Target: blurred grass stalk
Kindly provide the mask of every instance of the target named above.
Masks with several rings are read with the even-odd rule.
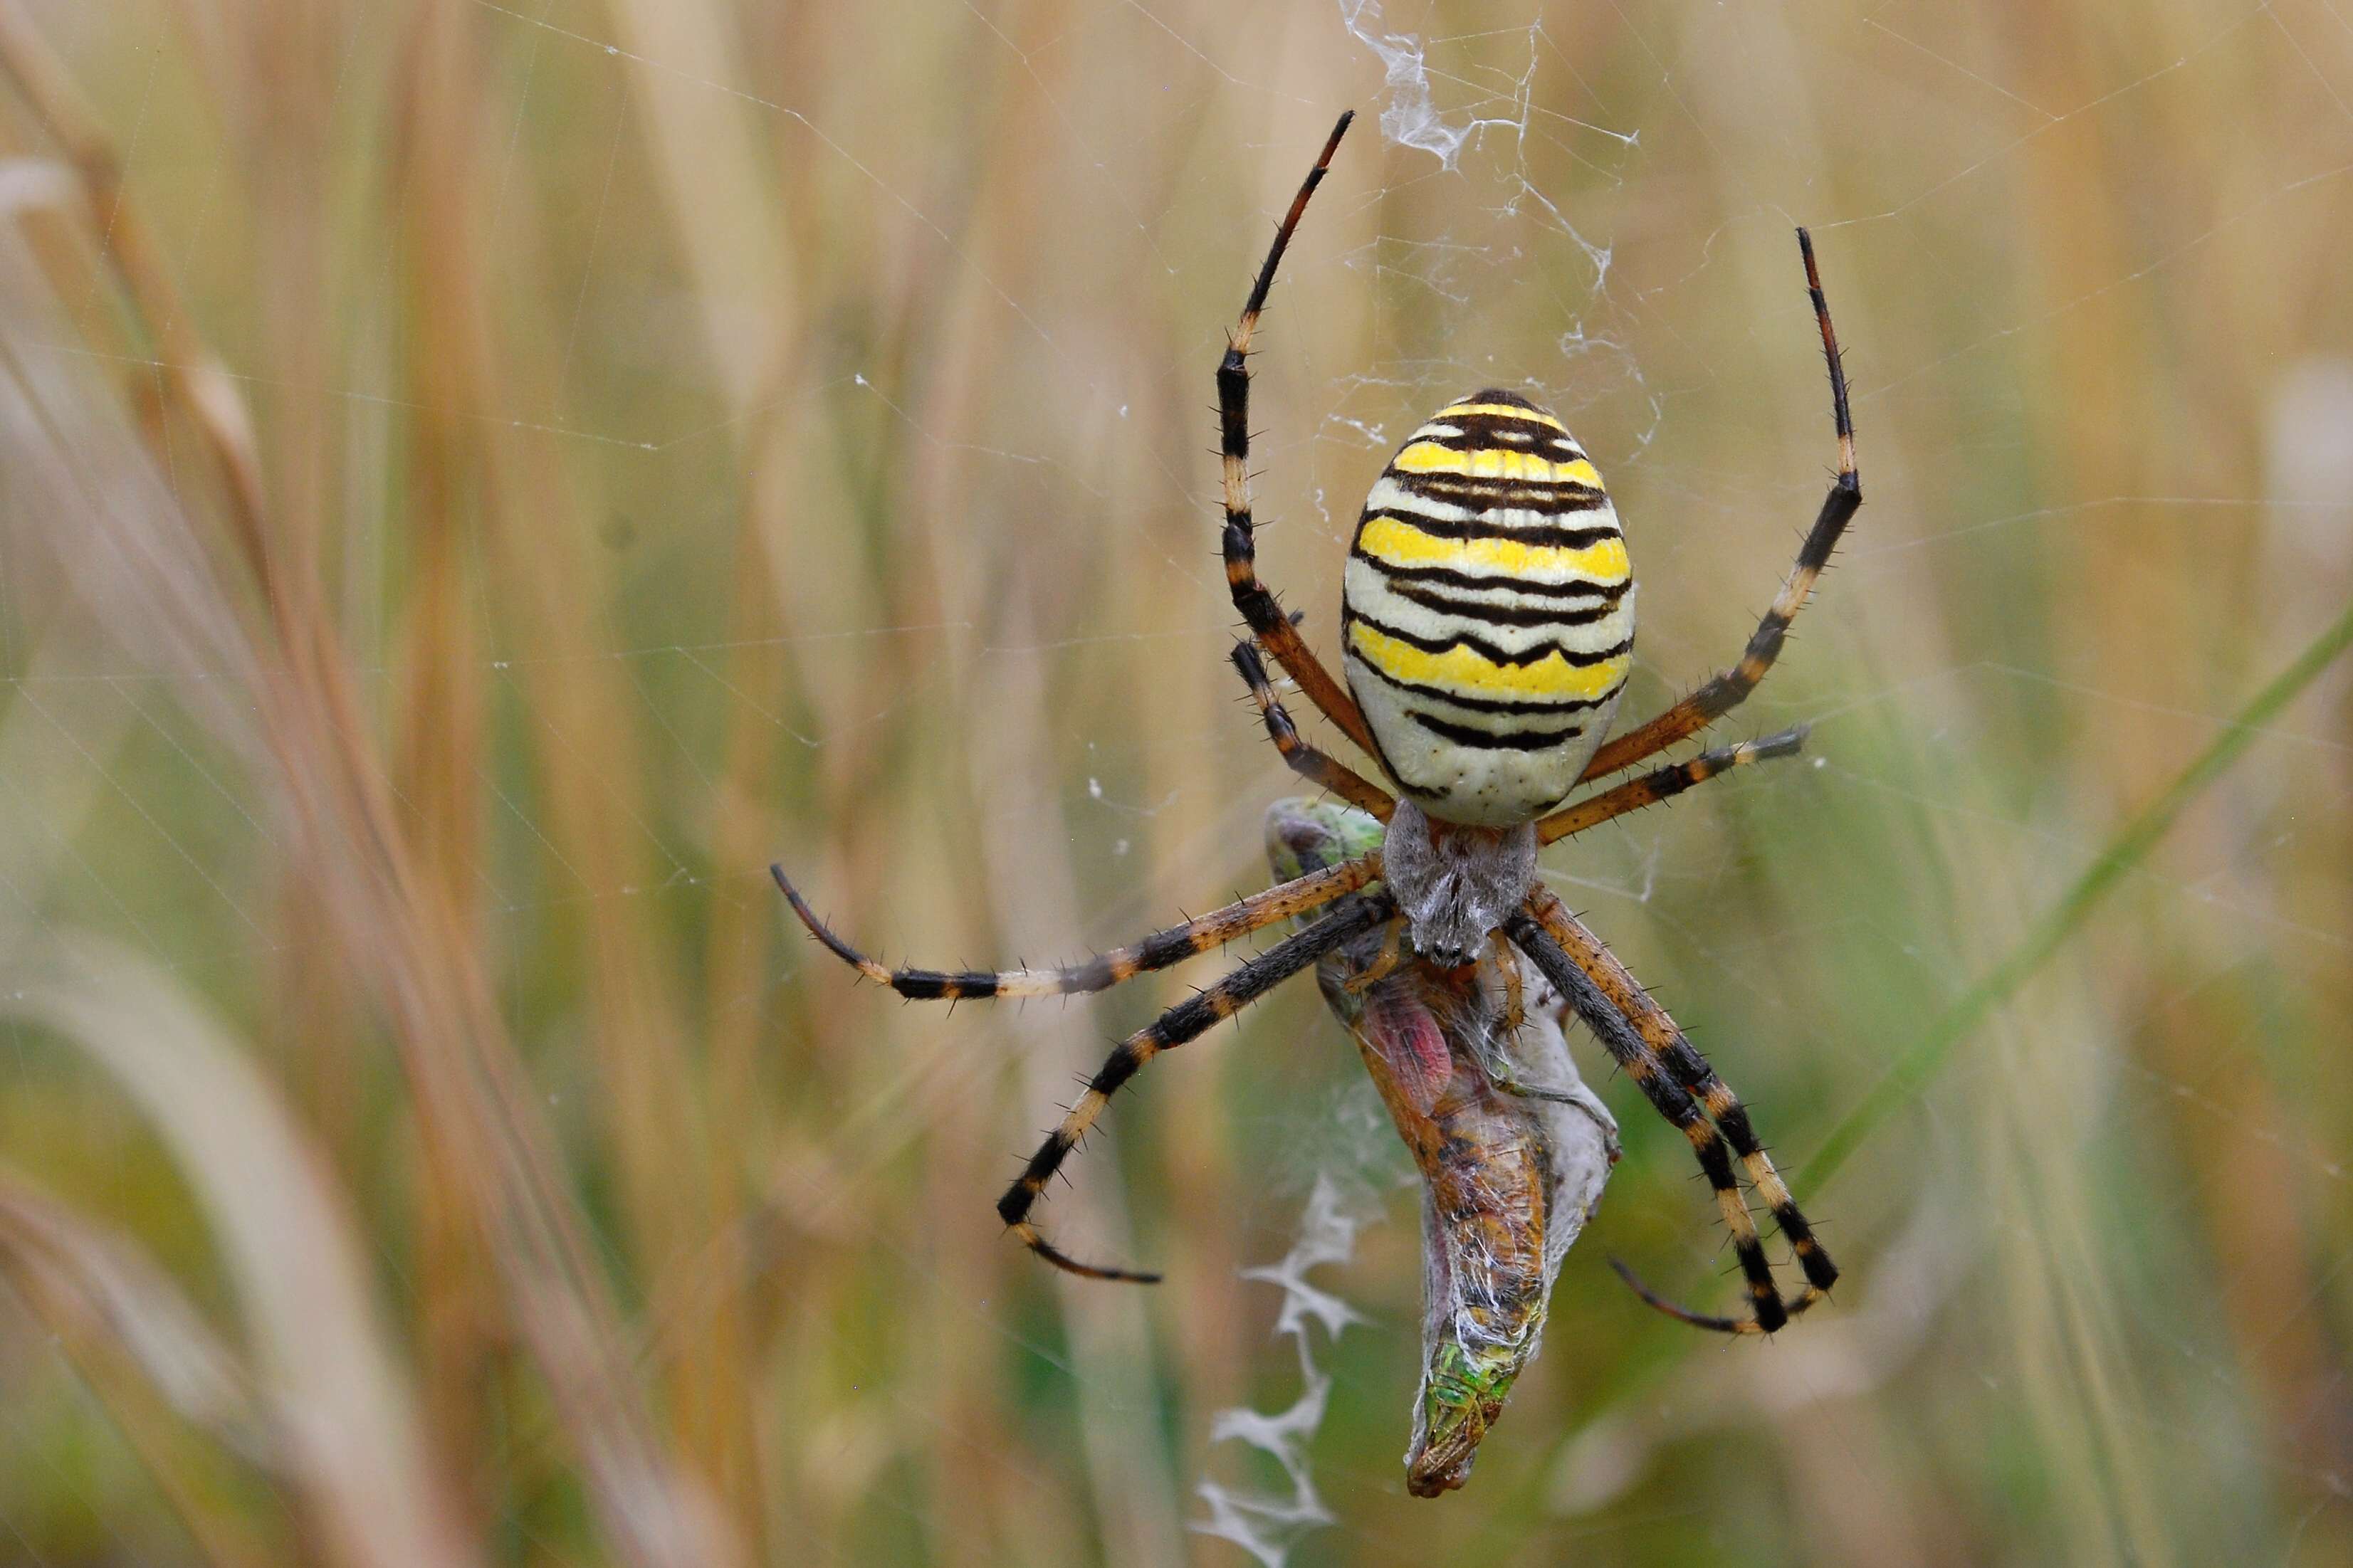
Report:
[[[166,605],[202,621],[227,668],[248,671],[270,787],[298,847],[286,897],[326,920],[293,983],[310,990],[322,972],[356,973],[392,1024],[415,1098],[428,1226],[420,1310],[429,1323],[480,1320],[470,1302],[471,1258],[486,1254],[506,1292],[496,1316],[531,1350],[611,1542],[632,1561],[681,1564],[733,1562],[739,1548],[649,1421],[611,1292],[477,959],[472,738],[463,714],[480,663],[457,615],[459,555],[449,531],[498,475],[465,409],[501,405],[473,337],[461,215],[472,205],[470,85],[448,7],[420,15],[399,115],[417,210],[435,217],[410,258],[420,272],[418,435],[408,478],[417,497],[417,628],[408,713],[423,719],[402,758],[380,760],[322,583],[322,497],[309,471],[326,449],[325,427],[295,418],[274,484],[259,485],[242,401],[193,334],[116,174],[119,163],[37,32],[11,0],[0,13],[0,61],[47,132],[69,150],[90,213],[86,260],[110,267],[145,362],[158,364],[164,402],[144,429],[164,467],[174,422],[202,434],[224,479],[210,493],[234,548],[227,560],[200,561],[209,541],[153,480],[142,509],[67,489],[37,512],[85,605],[113,625],[142,629]],[[280,285],[265,297],[291,310],[283,341],[318,345],[286,356],[295,387],[330,385],[315,302],[328,139],[322,121],[271,142],[271,156],[298,163],[269,184]],[[381,1463],[373,1492],[362,1463],[314,1495],[313,1534],[347,1561],[419,1563],[468,1559],[453,1523],[396,1483],[404,1467]],[[104,472],[88,411],[62,407],[21,336],[38,306],[20,291],[1,325],[25,424],[54,441],[60,473]],[[445,1463],[473,1447],[480,1352],[443,1339],[428,1366],[466,1384],[440,1399]],[[332,1268],[335,1226],[325,1221],[273,1237],[287,1263]],[[216,1213],[268,1212],[272,1186],[248,1171],[196,1170],[232,1187]],[[290,68],[270,111],[297,114],[332,79]],[[303,1053],[349,1049],[353,1035],[332,1027],[291,1043]],[[88,576],[96,551],[133,564],[129,584]],[[118,1041],[119,1020],[79,1018],[91,1048]],[[285,1015],[323,1022],[321,1007],[290,995]],[[291,48],[322,43],[289,15]],[[75,263],[54,260],[61,293],[78,278]],[[614,983],[626,986],[633,969],[618,942]],[[398,1423],[384,1415],[388,1454],[403,1449]],[[626,1103],[653,1117],[662,1100],[632,1096]],[[366,1321],[342,1300],[337,1328]],[[185,1108],[218,1102],[216,1082]]]
[[[477,1561],[423,1439],[373,1306],[361,1242],[330,1175],[237,1043],[225,1037],[182,991],[133,955],[100,944],[51,945],[18,930],[5,984],[10,1012],[54,1028],[106,1068],[155,1125],[198,1193],[237,1280],[255,1383],[266,1396],[266,1439],[244,1442],[302,1499],[311,1548],[323,1560],[350,1563],[458,1565]],[[80,1355],[197,1540],[217,1559],[255,1561],[240,1520],[216,1510],[217,1485],[158,1412],[159,1402],[232,1439],[260,1416],[237,1407],[242,1373],[158,1274],[73,1215],[30,1197],[0,1207],[12,1269]]]
[[[1314,9],[764,7],[681,1],[0,5],[0,481],[9,593],[0,928],[28,1087],[0,1186],[0,1268],[104,1405],[153,1491],[100,1468],[83,1410],[10,1433],[102,1552],[255,1562],[1229,1561],[1181,1528],[1208,1415],[1295,1375],[1235,1268],[1284,1224],[1345,1045],[1307,995],[1269,1002],[1219,1067],[1170,1066],[1054,1205],[1074,1239],[1172,1268],[1157,1299],[1035,1279],[985,1211],[1017,1136],[1173,978],[1087,1010],[901,1015],[781,943],[763,865],[785,851],[861,939],[1006,953],[1127,936],[1251,866],[1261,802],[1289,787],[1228,689],[1204,412],[1219,332],[1331,106],[1377,91],[1383,70]],[[2222,31],[2190,0],[2139,7],[1799,14],[1438,7],[1424,21],[1444,100],[1501,95],[1461,170],[1365,136],[1299,246],[1259,365],[1269,574],[1318,616],[1377,433],[1496,376],[1557,378],[1640,517],[1645,699],[1721,661],[1817,488],[1823,425],[1778,207],[1804,191],[1855,369],[1871,508],[1761,710],[1864,694],[1816,727],[1821,770],[1757,784],[1577,857],[1636,971],[1676,995],[1809,1179],[1848,1163],[1825,1218],[1851,1271],[1839,1314],[1738,1363],[1642,1330],[1587,1244],[1556,1290],[1547,1347],[1461,1509],[1394,1496],[1411,1347],[1378,1327],[1341,1339],[1318,1476],[1344,1524],[1301,1548],[1331,1560],[1775,1560],[2166,1562],[2246,1545],[2345,1554],[2345,1206],[2347,931],[2341,710],[2292,765],[2221,775],[2295,692],[2276,684],[2183,775],[2181,730],[2286,656],[2255,606],[2284,582],[2299,633],[2342,603],[2346,483],[2273,496],[2254,429],[2280,361],[2342,328],[2344,191],[2276,158],[2344,107],[2296,102],[2232,52],[2272,41],[2328,85],[2330,32],[2280,6]],[[1716,1244],[1680,1148],[1642,1122],[1599,1223],[1699,1275]],[[1366,1237],[1367,1318],[1411,1319],[1413,1237]],[[2129,899],[2165,844],[2239,894]],[[2120,802],[2157,802],[2068,894],[2063,870]],[[1810,1140],[1873,1079],[1886,1040],[1921,1040],[1808,1170]],[[2253,835],[2306,790],[2292,866]],[[1618,248],[1603,256],[1544,227],[1553,199]],[[2266,557],[2309,519],[2308,556]]]
[[[2054,903],[1990,971],[1971,984],[1941,1016],[1902,1050],[1867,1093],[1830,1131],[1807,1167],[1815,1183],[1828,1183],[1866,1139],[1922,1093],[1991,1014],[2010,1003],[2030,980],[2063,951],[2120,880],[2141,868],[2188,808],[2225,775],[2299,697],[2353,645],[2353,604],[2349,605],[2234,713],[2190,763],[2129,819]]]

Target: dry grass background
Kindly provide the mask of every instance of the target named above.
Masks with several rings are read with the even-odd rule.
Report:
[[[1301,1376],[1263,1282],[1319,1170],[1369,1182],[1391,1217],[1318,1279],[1365,1315],[1320,1357],[1335,1381],[1311,1458],[1333,1524],[1299,1541],[1294,1563],[2343,1562],[2353,1550],[2347,1142],[2353,1135],[2347,679],[2337,669],[2245,732],[2230,719],[2353,595],[2353,24],[2327,3],[1749,7],[1232,4],[777,6],[705,0],[11,1],[0,5],[0,931],[8,1018],[0,1127],[0,1558],[34,1563],[1235,1563],[1237,1547],[1186,1531],[1199,1477],[1265,1480],[1208,1431],[1219,1407],[1289,1404]],[[1266,568],[1327,647],[1345,530],[1384,448],[1440,398],[1493,380],[1544,389],[1612,475],[1644,583],[1641,707],[1729,658],[1820,494],[1831,446],[1789,224],[1814,224],[1858,391],[1868,507],[1789,658],[1741,728],[1811,719],[1813,764],[1748,776],[1553,858],[1565,885],[1751,1098],[1851,1273],[1835,1310],[1767,1345],[1705,1341],[1641,1310],[1601,1265],[1621,1252],[1683,1296],[1729,1298],[1689,1156],[1617,1085],[1630,1152],[1557,1292],[1547,1348],[1464,1493],[1423,1504],[1401,1490],[1419,1278],[1408,1196],[1345,1041],[1300,990],[1154,1070],[1049,1210],[1072,1245],[1168,1268],[1149,1294],[1050,1279],[997,1232],[987,1203],[1078,1068],[1206,967],[1072,1008],[902,1010],[788,933],[763,868],[782,855],[848,930],[897,955],[1040,957],[1112,942],[1263,879],[1257,816],[1289,784],[1233,699],[1212,515],[1208,371],[1272,219],[1337,107],[1411,104],[1346,17],[1374,38],[1419,38],[1442,124],[1489,121],[1452,167],[1366,124],[1345,147],[1280,289],[1257,391]],[[2204,745],[2250,742],[2034,973],[1965,1032],[1945,1021]]]

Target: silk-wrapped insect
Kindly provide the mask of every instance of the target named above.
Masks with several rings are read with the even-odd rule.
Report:
[[[1522,974],[1511,948],[1498,942],[1474,963],[1450,969],[1419,957],[1374,929],[1339,945],[1317,963],[1318,983],[1334,1013],[1347,1028],[1422,1177],[1425,1280],[1422,1373],[1407,1463],[1409,1490],[1428,1498],[1464,1485],[1482,1441],[1501,1415],[1515,1381],[1536,1355],[1558,1265],[1597,1205],[1619,1147],[1614,1118],[1579,1079],[1565,1046],[1562,999],[1539,973]],[[1269,861],[1282,880],[1339,863],[1381,846],[1383,825],[1345,805],[1290,798],[1271,805],[1265,821]]]

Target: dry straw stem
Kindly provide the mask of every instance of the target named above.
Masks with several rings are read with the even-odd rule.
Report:
[[[592,1482],[586,1491],[616,1548],[631,1563],[699,1564],[735,1561],[736,1550],[698,1485],[678,1468],[645,1408],[614,1304],[480,964],[474,934],[420,870],[389,791],[348,658],[312,580],[289,580],[256,476],[243,403],[194,331],[116,177],[119,162],[52,56],[9,0],[0,0],[0,66],[69,152],[84,186],[85,205],[142,330],[165,350],[164,391],[216,454],[239,558],[269,605],[269,636],[248,634],[265,741],[302,876],[353,968],[370,978],[395,1026],[421,1111],[429,1170],[460,1192],[505,1287],[508,1314],[545,1379]],[[107,550],[134,560],[178,558],[185,518],[168,504],[105,515],[120,538],[69,530],[51,544],[62,552]],[[37,409],[48,390],[13,352],[9,367]],[[184,573],[174,589],[200,595],[218,580]],[[124,603],[112,609],[134,626],[153,606]],[[443,1539],[439,1524],[418,1524],[420,1542]],[[216,604],[222,621],[243,618]]]
[[[306,1503],[311,1533],[333,1562],[395,1568],[467,1564],[479,1560],[424,1449],[396,1360],[383,1336],[347,1208],[325,1167],[246,1054],[193,999],[132,953],[81,940],[25,953],[5,984],[6,1012],[62,1034],[118,1081],[169,1146],[213,1226],[237,1295],[283,1468]],[[224,1397],[222,1368],[203,1368],[209,1403]]]
[[[206,1560],[221,1568],[245,1568],[284,1559],[283,1542],[265,1543],[234,1504],[235,1455],[279,1471],[283,1456],[264,1427],[246,1369],[165,1274],[133,1242],[6,1173],[0,1173],[0,1271],[88,1383]]]
[[[92,234],[149,334],[156,369],[203,439],[217,470],[234,536],[248,568],[267,593],[272,585],[269,553],[263,533],[262,488],[249,414],[220,360],[198,336],[170,273],[137,211],[124,197],[121,161],[64,66],[24,14],[20,0],[0,0],[0,68],[56,140],[77,174]]]

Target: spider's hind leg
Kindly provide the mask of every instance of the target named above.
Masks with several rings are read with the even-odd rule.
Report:
[[[1547,845],[1590,829],[1617,817],[1666,801],[1709,780],[1758,762],[1796,755],[1801,751],[1809,730],[1803,725],[1762,739],[1712,750],[1678,763],[1662,767],[1558,810],[1536,823],[1538,842]]]
[[[999,1216],[1035,1254],[1065,1271],[1101,1280],[1155,1283],[1158,1274],[1082,1263],[1049,1243],[1029,1216],[1046,1186],[1118,1090],[1157,1055],[1188,1042],[1354,937],[1395,915],[1388,899],[1377,896],[1351,901],[1230,973],[1211,987],[1180,1003],[1116,1047],[1058,1127],[1050,1132],[997,1205]]]
[[[1745,1109],[1675,1026],[1599,942],[1547,889],[1538,887],[1506,928],[1513,940],[1568,999],[1572,1007],[1662,1114],[1684,1133],[1714,1190],[1750,1294],[1751,1318],[1711,1318],[1672,1305],[1635,1282],[1646,1301],[1695,1326],[1738,1333],[1771,1333],[1823,1297],[1839,1274],[1753,1134]],[[1736,1153],[1788,1237],[1809,1281],[1803,1292],[1788,1301],[1781,1297],[1733,1167]]]
[[[770,871],[796,914],[824,946],[860,973],[912,1000],[951,1000],[1072,994],[1106,990],[1145,972],[1168,967],[1281,921],[1312,911],[1366,884],[1379,875],[1379,859],[1371,856],[1308,873],[1082,963],[1048,969],[949,971],[889,966],[860,951],[834,931],[809,906],[778,865]]]

